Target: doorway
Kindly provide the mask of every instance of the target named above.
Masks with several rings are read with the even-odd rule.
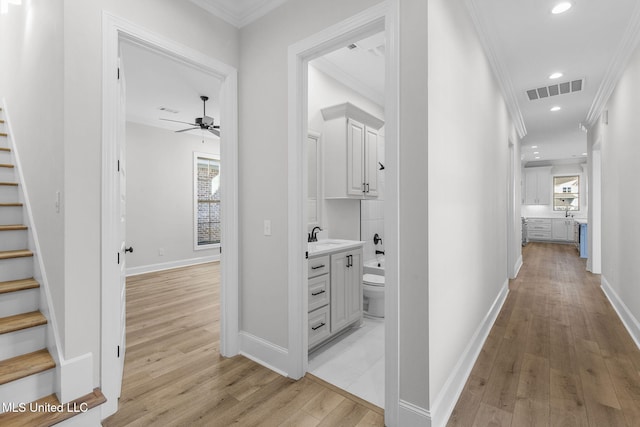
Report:
[[[386,79],[384,103],[387,110],[393,113],[386,115],[385,134],[386,185],[390,190],[385,200],[384,228],[387,233],[386,242],[385,327],[385,421],[386,425],[397,425],[398,409],[398,273],[397,269],[398,227],[398,196],[397,191],[398,173],[398,128],[397,105],[398,83],[398,32],[396,11],[386,1],[289,47],[289,158],[294,160],[289,162],[288,245],[290,249],[288,255],[289,335],[289,376],[296,379],[304,376],[308,368],[308,338],[306,330],[308,310],[307,293],[300,283],[307,283],[308,277],[305,254],[307,250],[307,146],[300,141],[306,141],[308,132],[308,65],[311,60],[361,39],[383,31],[387,40],[385,66]]]
[[[122,268],[118,262],[124,255],[119,242],[123,241],[121,206],[121,198],[119,156],[124,147],[118,132],[124,125],[123,107],[125,94],[120,94],[121,87],[118,79],[120,45],[126,41],[217,77],[220,81],[220,124],[224,132],[220,145],[220,156],[225,159],[225,170],[220,183],[221,195],[221,239],[225,252],[221,259],[221,290],[220,353],[225,356],[232,356],[238,353],[238,260],[237,181],[238,160],[237,145],[237,71],[230,66],[173,41],[147,31],[129,22],[105,12],[103,18],[103,61],[102,218],[101,245],[102,249],[101,272],[102,277],[101,354],[101,386],[108,402],[102,406],[102,419],[117,412],[124,350],[120,348],[125,324],[122,315]]]

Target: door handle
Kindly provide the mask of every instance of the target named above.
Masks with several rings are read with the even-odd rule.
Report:
[[[128,252],[134,253],[133,252],[133,247],[129,247],[128,249],[127,247],[124,251],[125,253]]]

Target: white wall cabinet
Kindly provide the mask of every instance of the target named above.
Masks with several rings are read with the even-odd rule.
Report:
[[[551,202],[551,189],[552,185],[551,180],[551,167],[532,167],[530,168],[524,168],[524,194],[523,203],[527,205],[549,205]]]
[[[380,137],[378,130],[384,125],[383,121],[350,103],[345,103],[323,109],[322,113],[325,121],[323,130],[325,149],[325,169],[324,173],[325,193],[325,198],[376,198],[378,194],[378,141]]]
[[[355,322],[361,320],[362,316],[362,271],[363,267],[362,258],[362,248],[339,253],[331,255],[331,293],[330,297],[331,301],[331,334],[335,333]]]

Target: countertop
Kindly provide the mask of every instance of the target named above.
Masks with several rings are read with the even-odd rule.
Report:
[[[589,221],[585,218],[574,218],[574,221],[580,224],[587,224],[588,222]]]
[[[361,247],[364,245],[365,241],[359,241],[336,239],[325,239],[313,242],[308,243],[308,253],[309,257],[313,257],[330,253]]]

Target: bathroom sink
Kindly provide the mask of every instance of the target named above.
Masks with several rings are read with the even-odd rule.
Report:
[[[329,251],[340,246],[348,245],[353,243],[352,241],[344,240],[333,240],[330,239],[326,240],[322,240],[315,242],[308,242],[308,250],[310,254],[320,252]]]

